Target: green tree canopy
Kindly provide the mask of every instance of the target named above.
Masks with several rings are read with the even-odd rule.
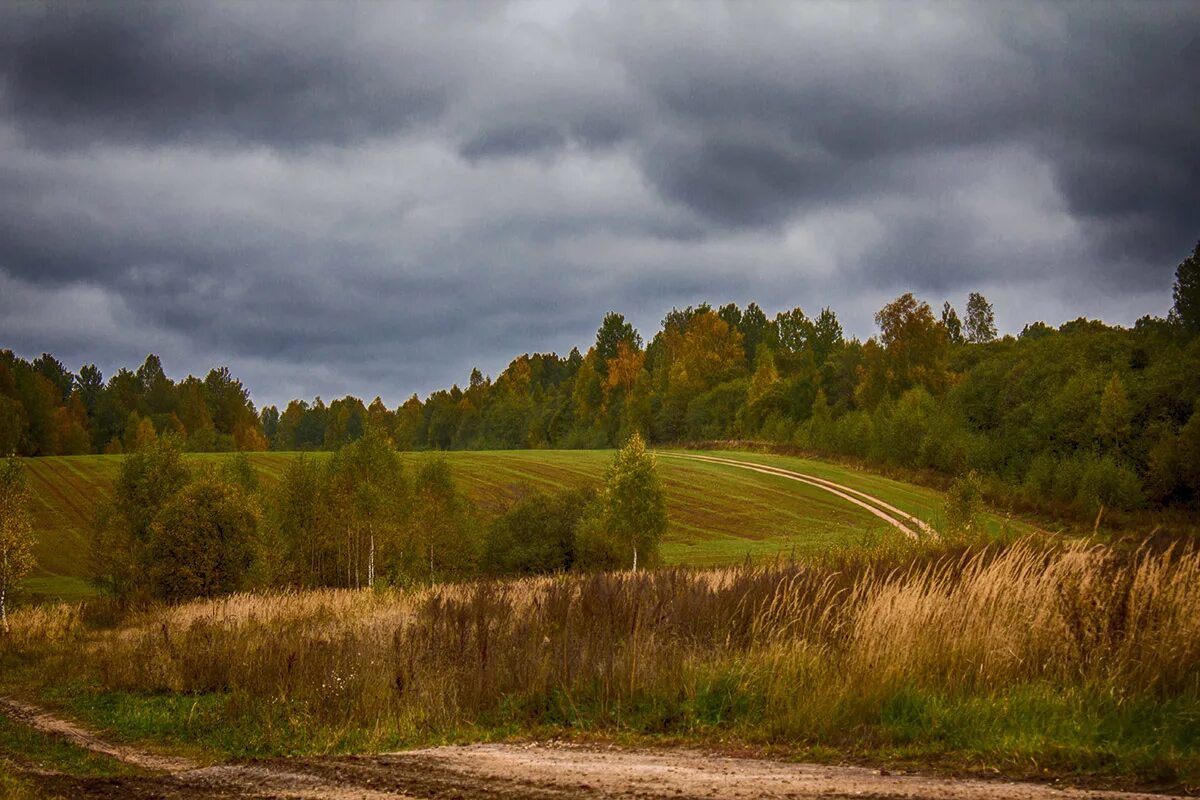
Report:
[[[653,456],[646,451],[645,443],[641,436],[635,432],[617,455],[607,470],[604,488],[599,500],[599,521],[603,531],[617,547],[623,563],[636,570],[640,564],[652,564],[657,561],[658,545],[666,530],[668,522],[665,498]]]
[[[149,571],[151,559],[148,549],[151,525],[159,511],[170,502],[189,480],[189,473],[182,460],[180,445],[176,438],[169,436],[156,440],[150,447],[124,456],[111,496],[98,513],[95,534],[92,541],[92,567],[94,581],[121,596],[149,588]]]
[[[995,340],[997,333],[992,306],[981,293],[972,292],[969,296],[967,306],[967,316],[965,326],[965,339],[973,343],[987,343]]]
[[[1192,253],[1179,264],[1176,270],[1173,291],[1173,313],[1186,330],[1193,334],[1200,333],[1200,241],[1198,241]]]
[[[942,324],[946,329],[948,341],[952,344],[961,344],[964,340],[962,323],[956,311],[949,301],[944,301],[941,317]]]
[[[149,586],[153,596],[170,602],[230,593],[242,589],[252,562],[258,523],[257,509],[240,486],[224,477],[215,470],[205,470],[163,505],[151,523],[147,549]]]

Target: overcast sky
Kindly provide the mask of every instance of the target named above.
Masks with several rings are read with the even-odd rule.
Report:
[[[672,305],[756,301],[766,309],[834,307],[850,335],[871,336],[875,310],[905,290],[939,306],[980,290],[993,302],[1002,333],[1039,318],[1053,324],[1084,315],[1122,324],[1168,311],[1174,268],[1200,237],[1200,4],[786,4],[738,3],[161,4],[6,3],[0,10],[0,344],[28,357],[51,350],[73,369],[94,360],[107,374],[157,352],[174,378],[227,363],[260,404],[349,393],[397,404],[408,395],[465,382],[473,365],[495,376],[519,352],[586,350],[605,311],[619,309],[649,338]]]

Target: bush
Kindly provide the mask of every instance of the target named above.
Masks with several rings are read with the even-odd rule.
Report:
[[[608,534],[603,514],[597,505],[588,508],[577,529],[575,566],[581,569],[595,571],[606,571],[620,569],[628,563],[628,559],[624,557],[618,542]]]
[[[596,493],[593,489],[564,490],[554,494],[534,493],[524,498],[492,522],[485,535],[481,567],[485,572],[495,575],[525,575],[569,570],[575,564],[577,532],[589,503],[595,501]]]
[[[1127,466],[1106,455],[1102,457],[1086,456],[1081,459],[1079,484],[1075,502],[1084,510],[1090,512],[1098,510],[1101,506],[1123,510],[1128,510],[1139,507],[1144,501],[1141,483],[1136,474]]]
[[[980,475],[973,470],[957,477],[952,483],[947,492],[944,507],[945,523],[942,537],[953,542],[969,542],[977,537],[984,531],[983,518],[983,485]]]
[[[1057,466],[1057,460],[1049,454],[1041,453],[1034,457],[1030,463],[1025,475],[1023,485],[1026,495],[1030,500],[1035,501],[1054,497]]]
[[[231,593],[242,588],[253,558],[258,521],[257,511],[242,487],[224,479],[213,470],[201,474],[164,505],[151,524],[148,550],[151,591],[157,598],[174,601]]]
[[[875,436],[875,426],[871,416],[863,411],[854,411],[848,413],[836,420],[833,426],[830,445],[830,449],[853,456],[860,457],[866,456]]]
[[[1095,514],[1102,505],[1110,509],[1129,510],[1141,506],[1145,499],[1141,482],[1132,468],[1117,462],[1111,455],[1097,456],[1091,453],[1080,453],[1069,457],[1058,459],[1042,454],[1034,458],[1024,480],[1025,491],[1031,500],[1037,501],[1049,498],[1074,506],[1085,513]]]

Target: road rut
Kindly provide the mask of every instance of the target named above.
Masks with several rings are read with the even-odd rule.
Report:
[[[1152,800],[1163,795],[1056,788],[1042,784],[932,777],[853,767],[802,764],[718,755],[695,749],[630,749],[554,743],[486,744],[441,747],[381,755],[271,759],[202,766],[192,761],[109,743],[94,733],[27,703],[0,699],[0,710],[27,725],[158,774],[116,778],[84,778],[40,772],[34,777],[49,791],[69,797],[179,800],[204,797],[225,798],[364,800],[404,798],[523,798],[551,800],[566,798],[677,798],[749,800],[754,797],[769,800],[858,797],[916,800]]]
[[[923,520],[872,495],[830,480],[788,469],[758,463],[705,455],[677,453],[656,453],[661,457],[700,461],[725,465],[796,481],[827,491],[862,508],[896,528],[910,538],[937,537],[936,531]]]

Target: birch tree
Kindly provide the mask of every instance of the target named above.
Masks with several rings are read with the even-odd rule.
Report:
[[[442,578],[473,571],[477,557],[477,544],[467,501],[459,491],[449,466],[442,457],[427,460],[419,469],[414,482],[412,515],[409,520],[408,561],[414,565],[413,574],[418,574],[427,568],[430,583]]]
[[[656,560],[658,545],[667,527],[667,515],[665,499],[653,455],[646,452],[645,443],[641,436],[635,432],[608,468],[602,499],[604,526],[624,551],[631,555],[632,570],[636,571],[640,560],[644,563]]]

